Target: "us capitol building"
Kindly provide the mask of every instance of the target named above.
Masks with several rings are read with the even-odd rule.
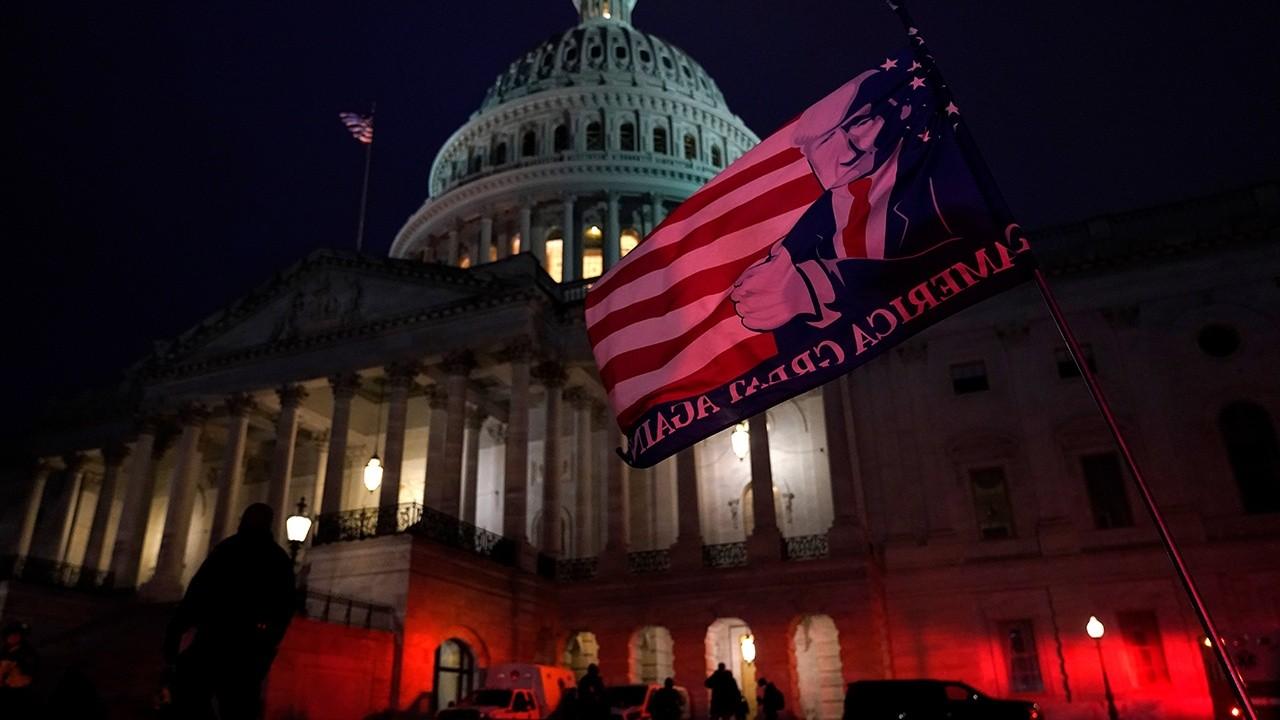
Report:
[[[486,668],[507,661],[600,665],[609,684],[672,677],[693,690],[695,717],[707,708],[700,681],[721,661],[748,687],[767,676],[787,695],[787,712],[811,720],[838,719],[845,682],[880,677],[959,679],[994,695],[1038,700],[1052,718],[1099,717],[1104,692],[1096,651],[1083,626],[1095,614],[1109,628],[1102,646],[1120,710],[1170,718],[1223,717],[1230,702],[1149,521],[1033,287],[1007,293],[930,330],[849,376],[718,435],[650,470],[629,470],[613,452],[620,441],[586,341],[581,303],[592,279],[618,261],[679,203],[758,141],[692,57],[632,24],[635,0],[579,0],[579,23],[517,58],[485,94],[480,107],[443,145],[430,169],[430,195],[398,233],[387,258],[319,250],[139,361],[126,385],[58,409],[30,445],[36,464],[2,486],[0,616],[32,622],[51,665],[77,656],[115,708],[133,708],[159,668],[159,631],[198,564],[252,501],[272,504],[283,544],[290,514],[314,520],[297,560],[305,597],[268,683],[269,717],[356,718],[396,703],[443,707],[482,682]],[[1280,671],[1280,448],[1277,444],[1280,340],[1280,187],[1272,185],[1035,232],[1034,242],[1148,471],[1196,576],[1252,687],[1262,692]]]

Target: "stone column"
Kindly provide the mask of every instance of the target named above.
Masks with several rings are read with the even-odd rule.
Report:
[[[417,363],[399,363],[386,367],[388,387],[388,410],[383,477],[379,495],[379,507],[393,507],[399,504],[402,484],[404,449],[409,394],[420,368]],[[396,514],[393,509],[390,514],[395,518]]]
[[[493,240],[493,222],[492,217],[481,217],[480,223],[479,256],[477,264],[490,261],[490,250]]]
[[[560,485],[561,450],[560,446],[562,389],[567,376],[561,364],[551,361],[539,363],[534,374],[546,390],[542,527],[540,542],[542,552],[553,557],[559,557],[563,551],[561,544]]]
[[[498,233],[497,240],[497,255],[499,260],[505,259],[509,257],[511,253],[511,234],[504,230]]]
[[[246,394],[230,396],[226,402],[228,413],[228,438],[221,470],[216,504],[210,531],[210,550],[222,540],[234,533],[238,521],[239,499],[243,483],[245,454],[249,416],[256,404],[252,397]]]
[[[606,270],[618,262],[621,256],[620,247],[619,194],[611,191],[607,196],[607,212],[605,234],[603,250],[604,264]]]
[[[323,500],[320,510],[322,515],[341,512],[342,508],[344,484],[345,484],[351,408],[354,396],[361,384],[361,377],[355,373],[341,373],[330,378],[333,400],[328,453],[326,460]],[[336,526],[325,528],[323,522],[316,532],[323,533],[322,539],[326,539],[336,531]]]
[[[140,425],[138,436],[132,449],[132,458],[116,540],[112,555],[112,570],[116,587],[125,588],[135,587],[139,580],[141,553],[147,529],[154,486],[153,465],[157,455],[163,455],[163,443],[157,443],[157,429],[155,421],[145,419]]]
[[[664,210],[661,198],[655,194],[649,195],[650,219],[651,225],[650,232],[658,226],[664,218]]]
[[[66,562],[75,524],[75,517],[84,478],[85,457],[79,454],[72,454],[63,457],[67,468],[63,471],[67,478],[53,516],[54,520],[60,524],[56,550],[50,559],[60,563]]]
[[[602,575],[621,575],[627,571],[627,557],[629,546],[628,520],[630,516],[629,499],[629,468],[615,453],[609,452],[606,466],[607,480],[607,538],[605,548],[600,559],[600,571]],[[622,436],[618,434],[617,439],[619,443],[623,442]]]
[[[45,461],[40,461],[36,468],[29,486],[24,504],[24,513],[19,533],[13,545],[13,554],[19,558],[26,558],[30,553],[31,545],[39,512],[43,499],[48,477],[54,470],[53,465]]]
[[[299,407],[308,394],[301,385],[284,385],[276,390],[281,404],[276,426],[275,440],[267,502],[274,512],[273,527],[277,541],[286,542],[285,521],[291,513],[292,504],[288,494],[292,476],[297,436]]]
[[[448,265],[454,267],[458,267],[459,257],[459,230],[455,227],[448,231],[446,244],[447,260]]]
[[[580,243],[576,228],[575,208],[576,196],[572,194],[565,194],[562,199],[562,281],[567,282],[578,279],[581,275],[581,252],[579,248]]]
[[[193,405],[184,408],[180,416],[182,430],[177,450],[178,456],[173,470],[168,508],[154,577],[141,589],[149,599],[166,601],[180,598],[184,589],[183,582],[187,544],[195,498],[200,456],[199,445],[207,412],[201,407]]]
[[[438,385],[426,387],[426,396],[429,407],[427,456],[426,460],[424,502],[426,506],[436,510],[442,510],[444,503],[446,440],[448,394]]]
[[[537,260],[539,264],[545,267],[545,242],[543,238],[534,239],[532,229],[532,206],[526,201],[519,209],[519,218],[521,245],[521,252],[531,252]]]
[[[529,394],[531,347],[527,340],[522,339],[512,343],[503,350],[499,360],[509,363],[511,376],[510,399],[505,445],[503,504],[503,535],[519,543],[527,541],[528,438],[529,426]]]
[[[116,511],[121,466],[129,451],[123,443],[111,442],[103,447],[104,471],[86,549],[83,565],[88,568],[105,573],[110,570],[112,548],[114,544],[120,516]]]
[[[467,386],[469,373],[475,366],[475,358],[468,350],[447,354],[442,364],[447,376],[446,382],[447,394],[447,421],[445,433],[445,449],[443,462],[442,511],[453,517],[460,517],[462,456],[465,431]]]
[[[461,504],[462,520],[474,525],[477,518],[477,497],[480,431],[488,414],[474,407],[467,411],[466,421],[465,456],[464,460]]]
[[[684,569],[696,569],[702,567],[702,553],[703,541],[701,537],[695,449],[691,446],[679,452],[676,456],[677,507],[677,540],[672,553],[672,561],[674,565]]]
[[[762,412],[749,420],[750,460],[754,524],[753,532],[747,539],[748,556],[751,562],[781,560],[781,534],[777,525],[773,491],[773,486],[766,414]]]
[[[595,553],[594,532],[595,524],[591,521],[594,508],[591,432],[592,399],[584,387],[575,386],[564,391],[564,399],[574,408],[575,458],[575,537],[575,557],[587,557]]]
[[[855,465],[856,455],[850,445],[845,419],[842,394],[843,383],[833,380],[822,387],[823,401],[833,512],[833,522],[828,534],[829,547],[832,555],[866,551],[867,542],[859,522],[855,475],[858,471]]]
[[[317,455],[316,462],[316,473],[309,505],[313,517],[318,515],[323,505],[325,485],[327,456],[329,451],[329,431],[321,431],[314,434],[312,438]],[[315,532],[310,533],[309,541],[315,538]]]

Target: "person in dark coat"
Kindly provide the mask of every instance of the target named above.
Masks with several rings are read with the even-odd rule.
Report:
[[[704,686],[711,690],[710,717],[714,720],[728,720],[736,716],[742,696],[736,681],[731,672],[727,670],[724,663],[719,663],[716,670],[705,680]]]
[[[674,678],[668,677],[664,680],[663,687],[655,691],[650,698],[648,705],[646,709],[653,720],[681,720],[684,700],[680,693],[674,689]]]
[[[587,671],[579,681],[577,685],[576,709],[577,717],[581,720],[607,720],[609,716],[609,709],[605,693],[605,686],[597,665],[593,663],[588,665]]]
[[[263,685],[292,616],[296,599],[292,560],[272,537],[273,510],[267,505],[258,502],[244,510],[237,533],[218,544],[197,571],[167,630],[163,650],[166,661],[175,666],[174,706],[175,716],[192,719],[251,720],[261,714]],[[189,643],[183,643],[190,630],[195,632]]]
[[[23,720],[36,717],[36,706],[34,694],[34,685],[38,675],[38,657],[29,640],[30,626],[21,622],[12,622],[5,626],[0,644],[0,716],[6,719]]]
[[[785,706],[785,699],[782,692],[771,682],[762,676],[757,682],[758,688],[757,701],[758,717],[764,720],[778,720],[779,714]]]

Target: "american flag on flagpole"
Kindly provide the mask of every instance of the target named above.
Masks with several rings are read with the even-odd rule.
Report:
[[[370,145],[373,141],[373,128],[374,118],[372,114],[368,115],[343,111],[339,116],[340,121],[345,125],[353,137],[362,143]]]
[[[849,81],[753,148],[677,208],[643,242],[590,288],[585,307],[587,329],[604,387],[628,444],[624,457],[634,466],[647,467],[735,423],[844,374],[933,323],[1029,277],[1034,262],[1025,239],[1003,210],[990,205],[955,136],[960,109],[934,92],[933,77],[909,51],[891,57]]]

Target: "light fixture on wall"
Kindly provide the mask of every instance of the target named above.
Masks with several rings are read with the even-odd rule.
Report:
[[[377,449],[381,433],[381,415],[382,395],[380,390],[377,411],[377,431],[374,438],[375,448],[363,471],[363,483],[369,492],[374,492],[381,486],[383,475],[383,466],[378,454]]]
[[[750,438],[749,434],[748,421],[743,421],[736,424],[731,434],[730,439],[733,452],[737,456],[740,461],[745,459],[749,453],[750,449]]]
[[[741,655],[744,662],[748,664],[753,664],[756,658],[756,646],[753,634],[748,633],[740,636]]]

